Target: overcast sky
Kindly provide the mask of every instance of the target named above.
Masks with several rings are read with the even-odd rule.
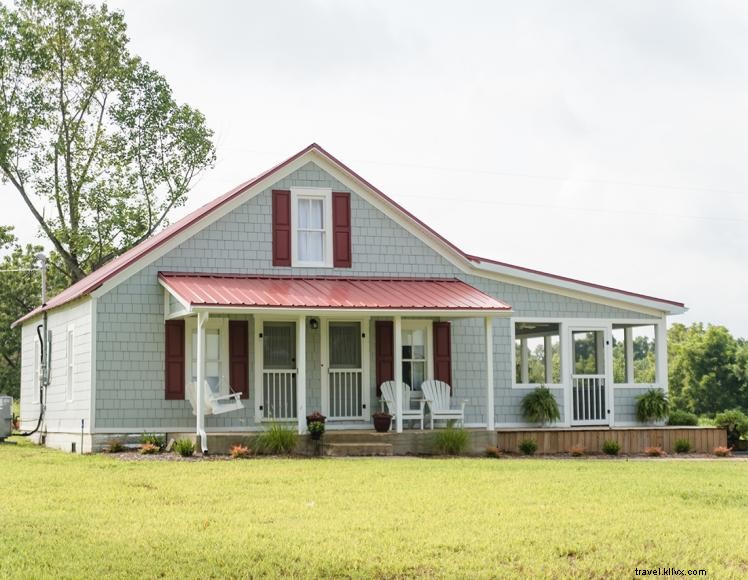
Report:
[[[467,252],[634,291],[686,302],[691,311],[670,321],[722,323],[739,335],[748,335],[748,2],[737,1],[496,2],[310,1],[306,2],[174,1],[142,2],[130,0],[109,3],[125,12],[134,50],[166,76],[179,99],[201,109],[216,132],[217,166],[201,178],[179,216],[315,141]],[[18,200],[12,196],[9,216],[23,240],[33,239],[37,229]]]

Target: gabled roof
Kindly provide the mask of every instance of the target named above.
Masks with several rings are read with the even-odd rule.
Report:
[[[484,272],[502,273],[520,280],[538,281],[551,287],[558,286],[605,297],[613,297],[624,302],[635,300],[637,304],[672,314],[680,313],[686,310],[685,305],[679,302],[663,299],[525,268],[467,254],[348,167],[316,143],[313,143],[279,164],[209,202],[153,236],[119,256],[49,300],[45,306],[36,308],[15,322],[15,326],[43,312],[48,311],[90,294],[131,266],[148,257],[165,244],[213,214],[246,192],[299,159],[312,152],[317,154],[364,187],[444,249],[463,261],[463,265],[479,276]]]
[[[437,311],[504,312],[512,310],[510,306],[457,279],[403,278],[346,278],[334,276],[305,277],[178,273],[159,273],[159,280],[180,302],[191,307],[203,307],[319,309]]]

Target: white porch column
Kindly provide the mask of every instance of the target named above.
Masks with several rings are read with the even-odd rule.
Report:
[[[595,332],[596,342],[596,350],[597,366],[596,370],[597,374],[605,374],[606,364],[605,336],[603,332],[599,331]]]
[[[633,338],[633,329],[627,326],[624,330],[625,362],[625,383],[634,384],[634,361]]]
[[[520,340],[520,357],[521,379],[521,383],[525,384],[529,383],[529,372],[528,355],[528,351],[527,338],[523,337]]]
[[[567,324],[563,322],[559,324],[560,350],[560,379],[564,389],[564,405],[563,426],[567,427],[571,425],[573,418],[573,412],[572,405],[573,401],[572,388],[572,374],[574,370],[572,336]]]
[[[493,345],[493,318],[488,316],[484,318],[485,326],[486,358],[487,371],[486,394],[487,430],[493,431],[495,427],[494,385],[494,368]]]
[[[297,320],[296,345],[296,355],[297,373],[296,377],[297,385],[297,415],[298,433],[302,434],[306,432],[306,316],[300,316]]]
[[[205,360],[205,326],[209,317],[208,312],[198,312],[197,319],[197,349],[196,358],[197,366],[195,391],[196,401],[196,429],[200,442],[201,449],[204,454],[208,452],[207,441],[207,435],[205,431],[204,402]]]
[[[545,380],[546,384],[553,384],[553,370],[552,341],[552,337],[549,335],[544,337],[544,346],[545,368]]]
[[[402,325],[401,316],[395,316],[393,325],[394,345],[394,379],[396,386],[396,432],[400,434],[403,430],[402,407]]]
[[[656,369],[656,382],[667,394],[668,390],[668,362],[667,339],[667,334],[666,317],[655,325],[655,347]]]

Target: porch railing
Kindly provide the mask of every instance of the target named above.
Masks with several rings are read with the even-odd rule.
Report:
[[[362,369],[330,369],[329,374],[329,418],[334,419],[362,419],[367,402],[363,400]]]
[[[606,381],[605,375],[572,375],[572,397],[573,423],[578,425],[589,424],[607,424]]]
[[[274,369],[272,370],[263,370],[263,402],[262,415],[264,419],[276,419],[280,420],[293,419],[297,418],[297,385],[295,369]]]

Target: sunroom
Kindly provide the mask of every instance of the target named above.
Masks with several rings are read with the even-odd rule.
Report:
[[[205,414],[243,408],[243,399],[252,399],[254,424],[270,421],[296,422],[300,434],[306,430],[307,401],[315,401],[332,422],[369,427],[380,376],[389,378],[399,386],[426,378],[438,364],[438,341],[429,329],[445,321],[462,318],[483,318],[485,328],[487,377],[484,391],[488,429],[493,429],[493,318],[511,315],[510,306],[457,279],[290,277],[180,273],[159,273],[159,280],[164,289],[164,306],[167,331],[183,335],[177,342],[184,345],[185,368],[175,365],[175,389],[185,388],[195,410],[197,434],[205,441]],[[403,431],[402,388],[396,388],[395,431]],[[169,394],[169,362],[171,349],[167,346],[167,390]],[[309,332],[319,336],[312,342]]]

